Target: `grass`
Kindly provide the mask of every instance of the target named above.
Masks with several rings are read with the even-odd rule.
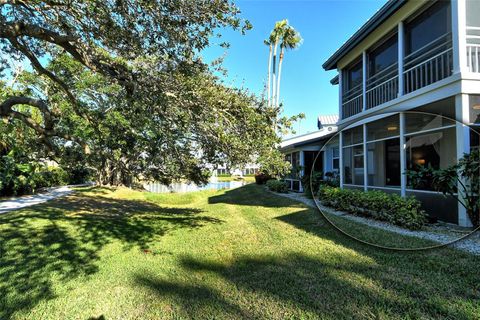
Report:
[[[253,176],[245,176],[241,178],[240,177],[228,176],[220,176],[216,179],[220,182],[239,181],[243,181],[249,183],[255,182],[255,177]]]
[[[480,258],[447,248],[424,252],[402,253],[374,249],[346,238],[330,227],[315,210],[266,192],[262,187],[251,184],[241,188],[227,191],[206,191],[183,194],[154,194],[122,189],[113,190],[102,188],[84,189],[71,196],[0,216],[0,319],[108,319],[259,318],[346,319],[421,318],[480,319]],[[421,240],[397,236],[364,227],[360,231],[374,238],[383,237],[407,245],[425,244]]]

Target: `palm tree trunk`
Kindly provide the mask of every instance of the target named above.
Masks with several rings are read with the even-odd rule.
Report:
[[[276,64],[277,54],[278,40],[276,40],[274,44],[273,63],[273,68],[272,87],[273,85],[272,94],[272,102],[270,105],[270,106],[274,106],[275,105],[276,95]]]
[[[280,84],[281,78],[282,64],[284,56],[284,50],[282,46],[279,59],[278,76],[276,88],[277,92],[275,93],[277,94],[275,103],[275,107],[277,108],[279,107],[280,93]]]
[[[272,53],[273,55],[272,48],[272,44],[270,44],[269,47],[269,52],[268,71],[268,78],[267,87],[268,105],[272,104],[271,103],[271,76],[272,58]]]

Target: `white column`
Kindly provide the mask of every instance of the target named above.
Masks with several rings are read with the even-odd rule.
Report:
[[[301,169],[300,172],[300,178],[304,176],[305,175],[305,171],[304,164],[305,166],[304,156],[304,152],[305,151],[301,150],[299,152],[299,161]],[[303,186],[300,180],[300,184],[299,191],[302,192],[303,192]]]
[[[363,110],[365,111],[367,108],[367,98],[366,93],[367,73],[367,56],[366,51],[363,51],[362,56],[362,67],[363,65],[362,72],[362,92]]]
[[[398,32],[397,30],[398,36],[398,95],[399,97],[403,95],[405,90],[404,89],[404,79],[403,75],[404,67],[404,52],[405,54],[404,45],[405,43],[404,38],[404,25],[402,20],[398,25]]]
[[[451,3],[452,34],[453,62],[453,72],[456,73],[463,72],[467,71],[467,63],[466,40],[466,0],[452,0]]]
[[[405,115],[402,111],[399,115],[400,117],[400,138],[399,136],[400,144],[400,158],[401,188],[401,196],[404,197],[406,196],[406,192],[407,178],[405,172],[406,174],[406,150],[405,129]]]
[[[339,83],[339,119],[343,119],[343,81],[342,70],[340,69],[338,69]]]
[[[456,151],[457,160],[461,159],[465,153],[470,153],[470,131],[468,126],[469,120],[469,98],[467,94],[459,94],[455,96],[456,117],[457,121],[456,128]],[[459,203],[458,206],[458,221],[459,225],[467,227],[472,225],[469,218],[465,208]]]
[[[339,134],[339,162],[340,180],[340,187],[343,188],[344,175],[343,160],[343,134],[341,131]]]
[[[363,157],[364,177],[364,191],[366,191],[368,190],[367,186],[368,186],[367,180],[368,176],[367,167],[367,142],[366,144],[367,138],[367,128],[366,124],[363,124]]]

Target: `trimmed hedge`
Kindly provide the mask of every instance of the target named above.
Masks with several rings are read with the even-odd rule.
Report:
[[[413,230],[418,230],[426,223],[427,219],[426,213],[421,209],[421,205],[419,201],[413,197],[409,197],[403,198],[396,194],[390,194],[380,191],[362,191],[325,186],[321,186],[318,193],[319,199],[323,205],[333,208],[337,210],[368,217],[387,222]]]
[[[266,185],[269,190],[272,191],[280,193],[287,193],[288,191],[288,187],[286,182],[282,180],[278,180],[272,179],[266,182]]]

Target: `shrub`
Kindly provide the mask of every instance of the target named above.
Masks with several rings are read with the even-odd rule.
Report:
[[[323,177],[323,173],[318,171],[314,171],[312,175],[307,174],[303,176],[301,180],[305,195],[310,198],[312,197],[312,190],[309,188],[312,187],[313,189],[313,194],[315,194],[318,192],[320,185],[324,183]]]
[[[370,217],[378,220],[385,221],[413,230],[420,229],[427,221],[425,212],[421,209],[421,205],[419,201],[413,197],[403,198],[396,194],[388,194],[381,191],[363,191],[337,188],[324,185],[320,187],[318,194],[321,203],[337,210],[344,211],[354,214]]]
[[[340,185],[340,177],[338,172],[326,172],[325,174],[325,178],[323,182],[325,184],[332,187],[339,187]]]
[[[281,180],[279,180],[271,179],[266,182],[266,185],[269,190],[272,191],[280,193],[287,193],[288,191],[288,187],[285,181]]]
[[[260,184],[258,185],[265,184],[268,180],[272,179],[271,176],[265,173],[261,172],[255,174],[255,180],[256,184]]]

